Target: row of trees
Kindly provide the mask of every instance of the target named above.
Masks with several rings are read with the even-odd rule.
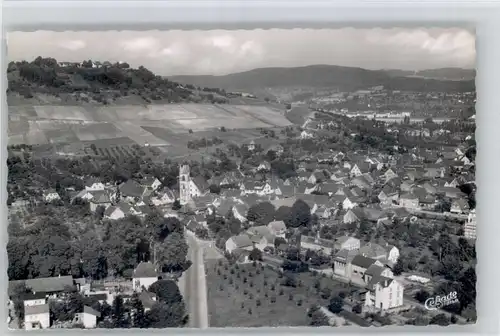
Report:
[[[43,58],[39,56],[31,62],[10,62],[8,66],[8,73],[18,71],[19,77],[13,76],[9,77],[9,90],[19,92],[27,98],[31,98],[33,90],[50,93],[57,95],[62,92],[70,93],[77,92],[85,92],[93,97],[97,101],[107,103],[109,98],[116,96],[102,97],[102,93],[107,90],[118,92],[122,95],[136,94],[147,101],[166,99],[171,102],[194,101],[207,101],[215,103],[226,103],[225,96],[219,96],[226,93],[222,90],[207,89],[203,91],[210,91],[217,92],[218,97],[212,94],[199,95],[194,93],[195,89],[193,86],[186,87],[155,74],[143,66],[133,69],[126,63],[115,63],[105,62],[99,65],[91,60],[84,61],[81,66],[76,63],[63,66],[59,66],[57,61],[53,58]]]

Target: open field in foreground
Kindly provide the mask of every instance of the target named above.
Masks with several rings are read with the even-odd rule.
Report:
[[[225,134],[216,134],[220,139],[237,142],[255,137],[255,131],[247,131],[251,129],[262,128],[282,127],[290,125],[283,112],[271,106],[219,105],[195,104],[167,104],[163,105],[64,106],[40,105],[42,106],[24,105],[9,106],[9,144],[29,144],[33,145],[52,144],[70,144],[75,142],[107,140],[119,138],[128,138],[140,145],[148,144],[154,146],[184,145],[190,140],[201,138],[222,127],[229,131]],[[243,133],[230,131],[244,129]],[[205,132],[205,134],[193,135],[199,132]]]
[[[320,276],[315,276],[308,272],[295,275],[296,287],[287,286],[288,275],[281,276],[272,268],[249,264],[230,265],[224,260],[217,261],[209,260],[206,265],[210,327],[253,327],[308,326],[307,309],[314,304],[327,305],[331,295],[347,289],[345,285]]]

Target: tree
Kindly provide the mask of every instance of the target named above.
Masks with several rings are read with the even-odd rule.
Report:
[[[400,256],[397,261],[393,268],[393,271],[394,275],[399,275],[404,271],[404,267],[403,260],[402,256]]]
[[[168,271],[178,271],[182,270],[185,266],[188,249],[188,247],[183,235],[183,234],[176,232],[170,234],[157,249],[158,261],[164,266],[162,267]]]
[[[139,299],[138,294],[134,294],[133,298],[132,299],[131,305],[134,310],[134,312],[132,320],[132,324],[134,328],[146,328],[148,327],[145,313],[144,307],[141,300]]]
[[[111,315],[113,323],[114,328],[128,328],[129,324],[128,322],[129,322],[125,316],[125,308],[122,296],[118,295],[119,296],[116,296],[113,302],[112,309],[112,315]]]
[[[303,201],[299,199],[293,205],[290,212],[288,217],[284,220],[287,227],[297,228],[300,227],[307,227],[310,222],[311,218],[311,210],[309,206]]]
[[[287,241],[282,237],[276,237],[274,241],[274,245],[276,250],[280,245],[286,245],[287,243]]]
[[[362,305],[360,304],[355,304],[357,305],[353,306],[352,311],[357,314],[361,314],[362,312]]]
[[[343,300],[340,296],[336,295],[338,296],[333,297],[330,301],[328,308],[332,313],[336,314],[340,313],[343,309]]]
[[[149,291],[156,294],[159,300],[164,303],[170,305],[170,304],[182,302],[182,296],[178,287],[174,280],[159,280],[154,283],[149,287]]]
[[[432,317],[429,323],[429,324],[433,325],[447,326],[450,324],[450,320],[447,315],[446,316],[443,312]]]
[[[219,194],[220,194],[221,190],[220,186],[213,184],[212,183],[209,187],[210,193]]]
[[[172,209],[175,210],[180,210],[182,206],[181,205],[179,200],[177,198],[172,205]]]
[[[251,222],[255,222],[256,225],[266,225],[270,223],[274,219],[275,209],[271,203],[267,202],[262,202],[254,205],[250,207],[247,213],[247,220]]]
[[[423,290],[419,290],[415,295],[415,299],[420,302],[422,303],[426,301],[430,296],[430,294],[426,291],[422,289]]]
[[[322,326],[328,326],[329,324],[329,320],[328,318],[322,311],[318,309],[319,310],[314,310],[311,314],[309,324],[311,326],[319,327]]]
[[[254,248],[249,255],[249,260],[256,261],[262,261],[262,253],[259,249],[255,248]]]
[[[209,234],[208,230],[204,227],[197,227],[195,231],[195,235],[199,238],[202,239],[207,239],[209,238]]]
[[[185,306],[183,302],[179,302],[168,305],[164,303],[161,302],[157,303],[147,312],[146,317],[147,323],[149,328],[170,328],[181,327],[185,325],[187,321],[187,316],[185,310]]]
[[[288,216],[291,210],[291,207],[285,206],[280,206],[276,211],[274,217],[275,220],[278,221],[284,221]]]

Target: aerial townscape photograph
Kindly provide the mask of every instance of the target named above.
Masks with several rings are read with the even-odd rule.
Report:
[[[475,32],[465,27],[424,27],[305,29],[124,31],[47,31],[7,33],[8,173],[8,321],[9,329],[196,328],[444,326],[476,324],[476,143]]]

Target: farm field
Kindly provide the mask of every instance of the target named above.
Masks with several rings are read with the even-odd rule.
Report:
[[[345,285],[330,279],[312,275],[308,272],[296,275],[296,287],[285,286],[284,282],[289,275],[281,276],[273,269],[266,266],[247,264],[239,264],[231,265],[226,261],[209,260],[206,264],[210,327],[267,327],[290,326],[308,326],[307,309],[316,304],[323,305],[328,304],[330,296],[347,289]],[[327,295],[321,296],[321,290],[325,291]]]
[[[91,141],[104,139],[129,138],[139,145],[161,146],[186,144],[190,140],[206,136],[190,134],[186,137],[190,129],[194,132],[207,132],[224,127],[229,131],[225,134],[217,133],[219,138],[237,142],[254,136],[253,132],[247,130],[257,128],[271,128],[291,125],[281,110],[268,106],[189,104],[141,105],[120,105],[104,106],[84,105],[78,106],[46,105],[20,105],[9,106],[9,144],[16,144],[24,143],[32,145],[53,144],[65,144],[81,141]],[[241,132],[230,132],[235,129],[245,129]]]

